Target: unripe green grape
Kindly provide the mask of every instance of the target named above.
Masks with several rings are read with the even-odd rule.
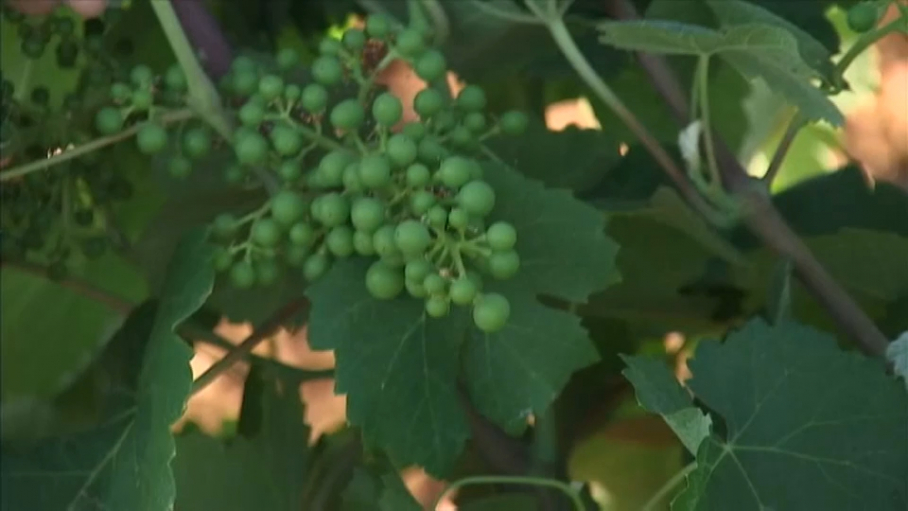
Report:
[[[388,159],[382,155],[369,155],[362,158],[359,164],[360,180],[364,187],[371,189],[378,189],[388,185],[391,181],[391,165]]]
[[[379,125],[386,127],[390,127],[395,125],[401,120],[403,112],[403,106],[400,100],[395,96],[386,92],[377,96],[373,102],[372,107],[372,116]]]
[[[121,82],[117,82],[112,84],[110,88],[110,96],[113,101],[118,102],[125,102],[131,97],[132,93],[130,86]]]
[[[146,87],[151,85],[154,77],[153,71],[147,65],[136,65],[130,72],[130,81],[135,85],[139,87]]]
[[[398,33],[395,42],[395,47],[400,54],[406,57],[416,57],[425,50],[426,46],[425,39],[420,31],[412,28],[405,28]]]
[[[431,174],[428,167],[420,163],[414,163],[407,168],[405,177],[407,185],[414,188],[421,188],[429,185],[431,180]]]
[[[309,256],[303,264],[303,274],[305,279],[310,283],[316,280],[325,274],[328,270],[330,266],[330,259],[326,254],[316,253]]]
[[[457,201],[458,205],[471,215],[479,217],[484,217],[490,213],[494,207],[495,203],[495,194],[493,189],[485,181],[474,180],[463,186],[457,195]]]
[[[337,257],[347,257],[353,254],[354,250],[353,239],[354,234],[352,229],[346,225],[340,225],[333,228],[327,235],[325,239],[325,245],[331,254]]]
[[[328,101],[328,93],[324,86],[316,83],[312,83],[303,88],[300,101],[303,108],[311,113],[320,113],[326,108]]]
[[[346,131],[352,131],[357,129],[362,125],[365,120],[365,113],[362,107],[358,101],[354,99],[347,99],[339,103],[331,110],[330,117],[331,124],[336,128]]]
[[[529,121],[527,116],[523,112],[517,111],[508,111],[500,118],[499,123],[502,133],[509,135],[521,135],[526,131]]]
[[[878,7],[873,3],[865,1],[852,6],[847,13],[847,24],[855,33],[864,33],[869,31],[874,28],[878,21],[880,12]]]
[[[405,279],[405,288],[410,295],[415,298],[426,298],[428,294],[422,284],[422,281],[416,281],[408,279]]]
[[[178,155],[173,155],[168,163],[168,171],[171,176],[178,179],[186,178],[192,172],[192,164],[188,158]]]
[[[343,48],[341,41],[330,37],[326,37],[320,42],[319,47],[319,51],[322,55],[329,56],[337,56]]]
[[[280,241],[282,233],[280,226],[276,221],[270,218],[262,218],[254,223],[250,230],[250,237],[253,243],[265,248],[271,248],[276,246]]]
[[[469,182],[473,172],[473,166],[477,164],[473,160],[460,156],[452,156],[443,160],[439,168],[439,178],[444,185],[451,188],[459,188]]]
[[[405,220],[398,225],[395,230],[395,241],[399,250],[406,256],[418,255],[424,252],[432,242],[432,238],[426,226],[420,222],[415,220]]]
[[[276,62],[279,68],[284,71],[287,71],[291,69],[299,63],[299,55],[297,51],[291,48],[283,48],[276,54]]]
[[[298,85],[294,84],[288,84],[283,91],[283,96],[286,101],[290,103],[294,103],[300,99],[302,94],[302,89]]]
[[[322,173],[327,185],[331,187],[340,186],[343,182],[343,176],[345,169],[357,159],[354,154],[348,150],[335,150],[325,154],[318,163],[318,170]]]
[[[258,84],[258,74],[254,71],[245,70],[234,72],[231,85],[234,93],[240,96],[248,96],[252,94],[256,91]]]
[[[496,293],[490,293],[479,296],[474,303],[472,315],[475,325],[482,331],[488,333],[493,333],[501,330],[506,324],[510,316],[510,302],[503,296]]]
[[[234,263],[229,272],[229,279],[231,283],[235,288],[244,290],[252,288],[256,281],[256,274],[253,265],[247,261],[239,261]]]
[[[146,89],[140,89],[132,92],[131,97],[131,104],[136,110],[143,111],[148,110],[153,104],[153,97],[151,91]]]
[[[360,197],[354,202],[351,211],[351,223],[358,231],[362,231],[368,233],[373,233],[384,224],[386,206],[381,200],[370,197]]]
[[[391,225],[384,225],[375,231],[373,235],[373,244],[376,254],[383,258],[393,256],[400,253],[395,241],[395,227]]]
[[[269,136],[276,152],[283,157],[289,157],[297,155],[302,149],[304,142],[301,134],[295,129],[286,125],[277,125],[272,130]]]
[[[212,261],[212,265],[217,272],[224,272],[231,268],[233,264],[233,254],[231,254],[230,250],[225,247],[216,247]]]
[[[369,233],[361,231],[355,231],[353,235],[353,245],[356,253],[363,256],[370,256],[375,254],[375,249],[373,243],[373,236]]]
[[[473,132],[463,125],[456,125],[448,134],[448,139],[453,147],[464,149],[469,149],[475,146],[477,141],[473,134]]]
[[[427,212],[427,220],[430,225],[441,230],[446,226],[448,217],[448,212],[441,206],[436,205]]]
[[[217,215],[213,221],[211,227],[212,236],[220,240],[229,240],[236,235],[238,228],[238,221],[235,216],[229,213],[222,213]]]
[[[271,198],[270,205],[271,217],[279,224],[285,226],[289,226],[293,225],[304,216],[307,208],[307,204],[301,195],[291,190],[282,190]]]
[[[164,127],[154,121],[150,121],[141,127],[136,136],[137,145],[139,149],[143,154],[150,155],[158,153],[166,147],[168,139],[167,133]]]
[[[450,284],[449,295],[452,302],[458,305],[465,306],[471,304],[476,297],[479,291],[477,284],[472,280],[466,276],[462,276]]]
[[[302,169],[300,163],[294,160],[286,160],[278,167],[277,172],[283,181],[287,183],[295,183],[302,175]]]
[[[367,34],[371,37],[382,39],[390,33],[391,29],[391,24],[386,16],[379,14],[371,14],[366,18],[365,29]]]
[[[418,156],[421,161],[433,166],[437,165],[441,160],[449,155],[449,153],[441,143],[433,137],[426,137],[419,142],[418,152]]]
[[[418,190],[411,195],[410,200],[410,208],[414,215],[421,216],[426,213],[435,205],[436,201],[434,194],[426,190]]]
[[[468,112],[479,112],[486,108],[487,102],[486,94],[482,88],[476,85],[470,85],[466,86],[461,90],[456,99],[456,105],[461,109]]]
[[[395,134],[388,139],[385,152],[390,160],[398,167],[404,167],[414,162],[416,159],[418,152],[417,144],[409,136],[402,134]]]
[[[423,281],[423,285],[429,295],[440,295],[444,294],[447,286],[447,281],[442,276],[437,273],[430,273]]]
[[[238,117],[243,124],[247,126],[257,127],[264,121],[265,111],[263,107],[257,103],[249,101],[243,104],[238,111]]]
[[[164,82],[167,89],[176,92],[184,92],[187,88],[187,80],[185,75],[180,66],[175,64],[169,67],[164,76]]]
[[[337,193],[329,193],[320,198],[319,214],[316,218],[324,225],[330,227],[338,226],[347,222],[350,216],[350,206],[346,199],[341,195]]]
[[[359,169],[359,162],[355,162],[350,164],[345,168],[343,176],[343,185],[346,190],[350,192],[357,193],[361,192],[364,189],[360,178]]]
[[[509,223],[500,221],[491,225],[486,232],[486,240],[491,249],[498,251],[504,251],[512,249],[516,245],[517,235],[516,229]]]
[[[436,114],[441,111],[445,104],[445,99],[443,94],[436,89],[430,87],[422,90],[415,96],[413,106],[416,113],[424,120]]]
[[[518,272],[520,267],[520,258],[516,251],[512,250],[507,250],[503,251],[494,251],[488,258],[488,272],[495,278],[501,280],[510,278]]]
[[[96,114],[95,119],[95,126],[99,133],[103,135],[110,135],[115,133],[122,129],[124,122],[123,116],[117,107],[102,107]]]
[[[438,296],[430,296],[426,299],[425,306],[426,313],[431,317],[438,318],[446,316],[450,310],[450,301],[446,297]]]
[[[248,165],[255,165],[263,163],[267,158],[269,150],[269,146],[267,140],[260,134],[256,132],[249,132],[235,136],[234,149],[237,159],[241,164]]]
[[[422,123],[417,121],[412,121],[414,122],[409,122],[404,125],[401,130],[401,133],[411,138],[415,142],[419,142],[426,134],[427,130],[426,125]]]
[[[424,258],[409,260],[405,266],[405,278],[409,281],[416,281],[422,283],[431,274],[436,271],[434,264]]]
[[[312,75],[315,81],[325,86],[334,86],[341,82],[343,75],[343,67],[337,58],[330,56],[321,56],[314,61],[311,68]]]
[[[258,91],[265,100],[269,102],[279,97],[283,91],[284,85],[284,81],[280,76],[274,75],[266,75],[261,77],[258,84]]]
[[[345,31],[342,37],[342,41],[343,45],[353,52],[360,52],[365,46],[367,39],[365,34],[361,29],[351,28]]]
[[[371,265],[367,271],[365,281],[367,290],[375,298],[382,300],[389,300],[398,296],[404,290],[404,279],[399,269],[394,268],[382,261],[377,261]]]
[[[448,222],[452,228],[461,230],[466,229],[469,224],[470,218],[468,213],[461,208],[455,207],[450,212],[448,215]]]
[[[184,133],[182,147],[185,155],[193,159],[197,159],[207,155],[211,148],[212,144],[211,136],[207,129],[199,127],[189,129]]]
[[[425,81],[430,83],[443,78],[447,69],[447,64],[444,56],[439,50],[430,49],[422,54],[415,62],[414,69],[417,75]]]
[[[306,247],[311,246],[315,239],[315,232],[310,224],[303,222],[297,222],[290,227],[288,234],[288,239],[292,245]]]
[[[297,245],[287,246],[284,252],[284,259],[289,266],[297,267],[302,266],[309,256],[309,250],[307,246]]]
[[[463,125],[473,133],[478,134],[484,132],[487,128],[487,122],[486,118],[482,113],[476,112],[470,112],[463,118]]]
[[[231,63],[231,69],[236,72],[237,71],[245,71],[254,72],[257,70],[257,66],[254,60],[247,56],[242,55],[235,58]]]

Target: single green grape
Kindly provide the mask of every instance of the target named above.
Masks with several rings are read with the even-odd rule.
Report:
[[[266,75],[261,77],[258,84],[258,93],[267,101],[271,101],[278,98],[283,91],[284,85],[284,81],[280,76],[274,75]]]
[[[186,130],[183,136],[182,150],[185,155],[192,159],[198,159],[207,155],[211,149],[212,145],[211,135],[207,129],[203,127],[197,127]]]
[[[416,281],[408,279],[405,279],[405,288],[410,295],[415,298],[426,298],[428,295],[421,281]]]
[[[447,285],[447,281],[442,276],[437,273],[430,273],[423,281],[423,285],[429,295],[441,295],[445,293]]]
[[[405,28],[397,34],[395,45],[397,52],[406,57],[416,57],[426,49],[426,41],[421,32],[412,28]]]
[[[216,239],[225,240],[230,240],[236,235],[238,228],[238,221],[236,217],[229,213],[221,213],[214,218],[211,227],[211,233]]]
[[[468,227],[470,220],[470,216],[464,209],[457,207],[451,209],[448,215],[448,222],[450,226],[456,229],[462,230]]]
[[[424,120],[436,114],[441,111],[445,104],[445,99],[443,94],[438,90],[430,87],[422,90],[415,96],[413,106],[416,113]]]
[[[291,48],[283,48],[276,54],[276,62],[279,68],[284,71],[288,71],[298,64],[300,59],[299,53],[295,50]]]
[[[875,27],[879,19],[879,9],[874,3],[865,1],[852,6],[847,13],[847,24],[855,33],[866,33]]]
[[[353,245],[356,253],[363,256],[370,256],[375,254],[375,249],[373,243],[373,238],[372,234],[361,231],[355,231],[353,235]]]
[[[416,121],[412,121],[405,124],[401,129],[401,133],[411,138],[414,142],[418,142],[427,134],[427,129],[425,125],[421,122]]]
[[[313,63],[311,67],[312,76],[316,82],[325,86],[333,86],[339,84],[343,78],[343,66],[337,58],[330,56],[319,56]]]
[[[428,224],[438,229],[442,229],[446,226],[448,218],[448,212],[443,206],[435,205],[426,213]]]
[[[367,34],[371,37],[382,39],[386,37],[391,32],[391,24],[387,17],[381,14],[371,14],[366,18],[365,29]]]
[[[326,226],[333,227],[347,222],[350,215],[350,207],[347,199],[340,194],[332,192],[321,197],[319,210],[320,214],[317,218]]]
[[[343,185],[346,190],[353,193],[358,193],[362,191],[363,187],[359,172],[359,162],[350,163],[344,170],[343,179]]]
[[[355,156],[352,152],[345,150],[335,150],[328,153],[319,161],[318,172],[321,173],[321,177],[324,181],[325,186],[330,187],[335,187],[343,185],[343,176],[346,168],[355,161]]]
[[[310,254],[308,246],[296,245],[290,245],[283,251],[284,259],[288,265],[295,267],[299,267],[303,265]]]
[[[507,250],[503,251],[493,251],[488,258],[488,272],[495,278],[501,280],[510,278],[516,274],[520,267],[520,258],[516,251],[512,250]]]
[[[365,120],[365,113],[363,108],[357,100],[353,99],[346,99],[335,105],[330,114],[330,122],[336,128],[347,131],[357,130]]]
[[[409,136],[402,134],[395,134],[387,140],[385,151],[389,159],[398,167],[405,167],[415,161],[418,153],[418,146]]]
[[[425,306],[426,313],[431,317],[438,318],[446,316],[450,310],[450,301],[448,298],[440,296],[430,296],[426,299]]]
[[[242,71],[255,72],[257,69],[257,65],[253,59],[248,56],[242,55],[235,58],[231,63],[231,69],[236,72],[237,71]]]
[[[410,208],[414,215],[421,216],[427,213],[436,203],[436,199],[434,194],[426,190],[416,190],[410,197]]]
[[[460,188],[470,181],[473,173],[473,168],[476,164],[473,160],[460,156],[452,156],[443,160],[439,168],[439,178],[444,185],[451,188]]]
[[[300,179],[302,175],[302,169],[300,163],[295,160],[286,160],[278,167],[277,172],[283,181],[287,183],[293,183]]]
[[[486,240],[491,249],[498,251],[505,251],[511,249],[515,246],[517,239],[517,233],[515,228],[509,223],[500,221],[494,223],[487,229],[486,236]]]
[[[373,244],[376,254],[383,258],[388,258],[399,254],[395,239],[395,226],[386,224],[376,230],[373,236]]]
[[[165,87],[169,90],[175,92],[182,92],[187,89],[188,83],[185,74],[180,66],[175,64],[169,67],[165,73],[164,78]]]
[[[415,163],[407,167],[405,178],[407,185],[414,188],[421,188],[429,185],[431,181],[431,174],[428,168],[423,164],[419,163]]]
[[[471,112],[463,117],[463,125],[473,133],[476,134],[483,133],[487,128],[487,119],[481,112]]]
[[[367,289],[374,298],[381,300],[389,300],[398,296],[404,290],[404,278],[399,270],[382,261],[377,261],[371,265],[367,271],[365,280]]]
[[[426,278],[428,276],[436,271],[435,267],[431,262],[424,258],[419,258],[408,261],[405,266],[405,278],[409,281],[416,281],[422,283]]]
[[[495,194],[493,189],[485,181],[475,180],[468,183],[461,188],[457,196],[457,204],[469,214],[482,218],[491,212],[495,204]]]
[[[162,151],[167,146],[168,136],[166,131],[163,126],[153,121],[149,121],[141,127],[136,136],[137,145],[139,149],[143,154],[150,155],[156,154]]]
[[[240,96],[248,96],[252,94],[257,90],[258,84],[258,75],[256,71],[252,70],[239,70],[234,72],[232,82],[232,88],[234,93]]]
[[[342,44],[350,50],[354,52],[360,52],[365,46],[367,39],[366,35],[361,29],[351,28],[345,31],[342,37]]]
[[[309,112],[314,113],[319,113],[325,110],[328,102],[328,93],[324,86],[316,83],[312,83],[303,88],[300,101],[303,108]]]
[[[171,176],[178,179],[183,179],[189,176],[192,170],[192,164],[188,158],[180,155],[173,155],[168,163],[168,171]]]
[[[291,226],[288,233],[288,237],[291,244],[297,246],[310,247],[315,240],[316,236],[315,231],[311,225],[302,221],[296,223]]]
[[[466,276],[462,276],[450,284],[449,295],[452,302],[458,305],[465,306],[471,304],[476,297],[479,291],[477,284],[472,280]]]
[[[466,150],[470,150],[476,146],[477,139],[474,137],[473,132],[463,125],[458,125],[452,128],[448,134],[448,139],[453,147]]]
[[[387,127],[393,126],[401,120],[403,112],[403,106],[400,100],[392,94],[386,92],[377,96],[374,101],[372,107],[372,116],[379,125]]]
[[[447,64],[444,56],[439,50],[431,49],[426,51],[416,60],[414,68],[417,75],[428,83],[430,83],[443,78],[447,69]]]
[[[285,189],[280,191],[271,198],[270,205],[271,217],[279,224],[285,226],[289,226],[293,225],[304,216],[307,209],[307,205],[305,200],[301,195],[294,191]]]
[[[289,157],[297,155],[302,149],[304,142],[301,134],[295,129],[289,126],[281,124],[274,127],[270,134],[271,143],[277,153],[284,157]]]
[[[309,256],[303,264],[303,274],[305,279],[309,282],[313,282],[322,276],[328,271],[331,262],[329,257],[326,254],[316,253]]]
[[[432,238],[426,226],[420,222],[415,220],[405,220],[398,225],[395,230],[395,241],[398,248],[404,256],[414,256],[422,253],[432,244]]]
[[[529,123],[529,119],[523,112],[517,111],[508,111],[500,118],[499,123],[502,133],[515,136],[523,134],[526,130]]]
[[[250,101],[245,103],[240,108],[237,114],[242,124],[253,127],[257,127],[263,122],[265,114],[265,109],[260,104]]]
[[[143,65],[137,65],[130,70],[130,81],[135,85],[139,87],[149,87],[152,83],[154,78],[154,74],[150,67]]]
[[[131,87],[125,83],[120,82],[116,82],[111,85],[110,90],[110,98],[114,101],[120,103],[127,101],[131,97],[132,91]]]
[[[485,92],[480,86],[470,84],[466,86],[461,90],[456,99],[456,105],[463,110],[469,112],[481,112],[487,106],[487,100]]]
[[[241,164],[248,165],[257,165],[263,163],[266,159],[268,155],[269,147],[267,140],[262,135],[254,131],[236,135],[234,143],[234,149],[237,159]]]
[[[347,257],[353,254],[354,250],[353,238],[354,232],[348,225],[339,225],[330,230],[325,239],[325,245],[328,249],[330,253],[336,257]]]
[[[336,56],[343,50],[343,46],[341,41],[331,37],[327,37],[322,39],[319,45],[319,51],[322,55],[327,56]]]
[[[355,200],[351,209],[351,224],[359,231],[369,233],[373,233],[384,224],[386,206],[382,201],[376,198],[368,197],[362,197]]]
[[[282,234],[281,226],[273,219],[269,218],[262,218],[255,222],[250,229],[250,237],[253,243],[265,248],[271,248],[276,246],[280,241]]]
[[[289,84],[284,87],[283,94],[283,98],[289,103],[294,103],[300,99],[302,95],[302,90],[299,85],[295,84]]]
[[[225,169],[224,173],[224,177],[226,182],[232,184],[238,184],[243,182],[246,177],[246,174],[244,169],[238,165],[230,165]]]
[[[253,265],[247,261],[238,261],[230,268],[229,279],[232,285],[238,289],[249,289],[253,287],[256,282],[256,274]]]
[[[391,164],[387,157],[376,154],[368,155],[362,158],[359,164],[360,179],[363,186],[370,189],[378,189],[388,185],[391,181]]]
[[[153,97],[151,91],[146,89],[139,89],[132,92],[131,97],[131,103],[135,110],[142,111],[148,110],[153,104]]]
[[[95,120],[95,126],[99,133],[103,135],[111,135],[122,129],[124,123],[124,119],[119,109],[108,106],[102,108],[96,113]]]
[[[418,152],[418,158],[422,161],[433,166],[438,165],[441,160],[449,155],[448,150],[434,137],[428,136],[419,141]]]
[[[225,247],[218,246],[220,247],[216,247],[212,261],[212,265],[217,272],[225,272],[230,269],[233,264],[233,254]]]
[[[475,325],[482,331],[488,333],[493,333],[501,330],[506,324],[510,316],[510,302],[503,296],[496,293],[490,293],[479,296],[475,301],[473,307],[472,315]]]

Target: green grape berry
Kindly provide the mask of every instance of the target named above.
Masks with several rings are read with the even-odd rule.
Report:
[[[388,139],[385,151],[389,159],[398,167],[405,167],[415,161],[418,153],[418,146],[411,138],[403,134],[396,134]]]
[[[297,155],[302,149],[304,142],[301,134],[295,129],[286,125],[277,125],[272,130],[270,134],[271,143],[277,153],[284,157],[289,157]]]
[[[389,160],[383,155],[369,155],[362,158],[359,164],[360,179],[364,187],[371,189],[378,189],[388,185],[391,181],[391,165]]]
[[[345,31],[342,37],[342,44],[350,50],[354,52],[359,52],[364,48],[367,41],[366,35],[361,29],[352,28]]]
[[[504,134],[514,136],[523,134],[527,129],[529,121],[527,116],[523,112],[517,111],[508,111],[500,118],[499,123],[501,130]]]
[[[297,222],[290,227],[288,234],[289,241],[292,245],[306,247],[311,246],[316,237],[314,229],[307,223],[301,222]]]
[[[110,88],[110,98],[114,101],[119,103],[127,101],[131,97],[132,91],[129,85],[121,82],[117,82],[112,84]]]
[[[258,86],[258,92],[266,101],[270,101],[276,99],[282,94],[284,87],[284,81],[280,76],[274,75],[266,75],[260,78]]]
[[[122,114],[117,108],[108,106],[100,109],[95,116],[95,126],[99,133],[106,135],[110,135],[119,131],[123,127],[124,121]]]
[[[250,229],[250,238],[255,244],[265,248],[271,248],[276,246],[281,240],[282,232],[280,225],[274,219],[268,218],[264,218],[255,222]]]
[[[424,282],[427,277],[436,271],[435,267],[431,262],[424,258],[422,258],[409,260],[405,266],[405,278],[409,281]]]
[[[210,133],[206,128],[200,127],[195,127],[187,130],[184,134],[182,142],[183,153],[190,158],[195,159],[201,158],[208,154],[212,146],[212,141]]]
[[[367,271],[365,280],[367,289],[372,296],[380,300],[389,300],[398,296],[404,290],[404,279],[399,269],[393,267],[382,261],[377,261],[371,265]]]
[[[327,235],[325,239],[325,245],[331,254],[337,257],[347,257],[353,254],[354,250],[353,238],[354,234],[353,230],[349,227],[345,225],[341,225],[333,228]]]
[[[405,177],[407,185],[414,188],[424,187],[430,184],[431,178],[431,174],[428,167],[420,163],[415,163],[407,167]]]
[[[257,102],[249,101],[244,104],[239,110],[237,114],[242,124],[253,127],[257,127],[263,122],[265,114],[265,109],[259,104]]]
[[[285,183],[295,183],[302,175],[302,169],[300,163],[294,160],[288,160],[281,163],[281,165],[276,169],[278,174]]]
[[[423,281],[423,286],[429,295],[442,295],[446,292],[447,282],[443,277],[437,273],[429,273]]]
[[[423,119],[431,117],[441,111],[445,104],[445,100],[444,96],[439,90],[432,88],[426,88],[417,93],[414,99],[413,106],[416,113]]]
[[[470,216],[464,209],[457,207],[451,209],[448,215],[448,222],[450,226],[456,229],[463,230],[469,226],[470,220]]]
[[[847,22],[849,27],[856,33],[864,33],[870,31],[877,23],[879,19],[879,10],[877,6],[870,2],[865,1],[852,6],[847,13]]]
[[[391,225],[384,225],[376,230],[373,236],[373,244],[376,254],[383,258],[390,258],[399,254],[395,239],[395,227]]]
[[[315,83],[305,86],[302,91],[300,102],[303,108],[309,112],[314,113],[319,113],[325,110],[328,102],[328,93],[324,86]]]
[[[386,206],[381,200],[369,197],[360,197],[354,202],[351,209],[351,222],[355,229],[367,233],[373,233],[384,224]]]
[[[466,276],[462,276],[451,283],[449,290],[449,295],[452,302],[458,305],[465,306],[471,304],[476,297],[479,291],[477,284],[472,280]]]
[[[238,165],[231,165],[226,168],[224,172],[224,177],[226,182],[232,184],[237,184],[242,183],[246,176],[244,169]]]
[[[366,18],[365,29],[367,34],[371,37],[381,39],[387,36],[391,30],[391,24],[386,16],[379,14],[371,14]]]
[[[486,107],[487,103],[486,95],[483,89],[476,85],[467,85],[461,90],[456,99],[456,105],[463,110],[469,112],[480,112]]]
[[[379,125],[387,127],[393,126],[401,120],[403,112],[403,106],[400,100],[395,96],[389,93],[382,93],[375,98],[372,107],[372,116]]]
[[[343,177],[342,176],[343,185],[348,192],[359,193],[364,189],[360,178],[358,161],[348,165],[344,170]]]
[[[244,165],[257,165],[263,163],[266,159],[268,155],[269,147],[267,140],[257,132],[251,131],[236,135],[234,145],[234,150],[238,161]]]
[[[294,224],[303,217],[307,209],[307,205],[303,197],[299,194],[291,190],[282,190],[272,197],[270,203],[270,209],[272,218],[281,225],[290,226]]]
[[[395,47],[400,54],[406,57],[416,57],[426,49],[426,41],[421,31],[411,28],[407,28],[398,33],[395,43]]]
[[[238,228],[238,221],[235,216],[229,213],[221,213],[214,218],[211,227],[211,234],[217,239],[226,241],[231,239],[236,235]]]
[[[302,94],[302,89],[298,85],[294,84],[288,84],[283,91],[283,95],[284,99],[290,103],[294,103],[299,100]]]
[[[130,81],[135,85],[139,87],[147,87],[151,85],[154,78],[154,73],[148,66],[142,65],[136,65],[130,72]]]
[[[449,154],[447,150],[435,137],[426,137],[419,142],[418,151],[418,156],[420,160],[433,166],[439,164],[439,162]]]
[[[214,255],[212,259],[212,265],[217,272],[227,272],[233,264],[233,254],[231,254],[230,250],[225,247],[216,247]]]
[[[167,89],[176,92],[182,92],[187,89],[188,83],[185,74],[179,65],[174,65],[169,67],[164,76],[164,82]]]
[[[398,225],[395,230],[395,242],[399,250],[406,256],[414,256],[423,253],[429,246],[432,242],[432,238],[426,226],[420,222],[415,220],[405,220]]]
[[[460,156],[451,156],[442,161],[439,171],[439,177],[441,181],[445,186],[453,188],[460,188],[470,181],[473,174],[473,166],[477,164],[473,160]]]
[[[365,120],[365,112],[359,102],[354,99],[347,99],[339,103],[331,110],[330,117],[330,122],[335,128],[347,131],[357,130]]]
[[[326,37],[320,42],[319,47],[319,51],[322,55],[327,56],[336,56],[342,51],[343,47],[341,41],[331,37]]]
[[[477,139],[473,136],[473,132],[463,125],[457,125],[449,132],[448,137],[452,146],[463,149],[468,149],[472,147]]]
[[[312,75],[315,81],[325,86],[330,86],[337,85],[343,79],[343,66],[337,58],[330,56],[321,56],[314,61],[311,68]]]
[[[409,122],[404,125],[401,130],[401,133],[411,138],[414,142],[418,142],[426,135],[427,129],[424,123],[413,121],[415,122]]]
[[[428,223],[435,228],[442,229],[446,226],[448,218],[448,211],[444,207],[436,205],[430,208],[426,215]]]
[[[143,154],[150,155],[156,154],[162,151],[167,146],[168,136],[166,131],[163,126],[153,121],[150,121],[141,127],[136,136],[137,145],[139,149]]]
[[[287,264],[294,267],[299,267],[303,265],[310,254],[309,248],[301,245],[289,245],[283,252],[284,259]]]
[[[303,264],[303,275],[307,281],[312,282],[324,275],[328,270],[330,266],[330,258],[325,254],[316,253],[309,256]]]
[[[479,112],[471,112],[464,116],[463,125],[474,134],[478,134],[484,132],[487,128],[487,121],[485,116]]]
[[[342,150],[336,150],[328,153],[319,161],[318,171],[324,181],[325,186],[330,187],[335,187],[343,184],[343,176],[346,169],[355,160],[355,156],[350,151]]]
[[[279,68],[284,71],[288,71],[298,64],[300,59],[298,52],[291,48],[283,48],[276,54],[276,62]]]
[[[405,279],[405,288],[410,295],[415,298],[426,298],[428,294],[427,293],[421,281],[416,281],[408,279]]]
[[[434,194],[426,190],[419,190],[410,195],[410,208],[414,215],[420,216],[427,213],[436,203],[436,199]]]
[[[506,324],[510,315],[510,303],[504,296],[494,293],[480,295],[476,300],[473,306],[472,316],[475,324],[481,331],[488,333],[493,333],[501,330]]]
[[[446,316],[450,310],[450,301],[446,297],[438,296],[430,296],[426,299],[425,306],[426,313],[431,317],[438,318]]]
[[[517,238],[517,233],[515,228],[510,223],[504,222],[496,222],[487,229],[486,236],[486,241],[491,248],[496,251],[505,251],[511,249],[515,246]]]
[[[495,194],[493,189],[485,181],[475,180],[468,183],[461,188],[457,196],[457,201],[458,205],[471,215],[482,218],[489,214],[495,206]]]
[[[415,62],[414,69],[417,75],[425,81],[430,83],[443,78],[447,69],[447,64],[444,56],[439,50],[430,49],[422,54]]]
[[[253,287],[256,282],[256,276],[255,269],[251,263],[247,261],[239,261],[234,263],[229,272],[229,279],[232,285],[238,289],[249,289]]]
[[[355,231],[353,235],[353,245],[356,253],[363,256],[370,256],[375,254],[375,249],[373,243],[373,236],[369,233],[361,231]]]
[[[132,92],[131,99],[132,106],[139,111],[145,111],[151,108],[153,104],[153,97],[151,91],[147,89],[139,89]]]
[[[183,179],[189,176],[192,170],[192,163],[188,158],[178,155],[174,155],[168,163],[168,171],[171,176],[178,179]]]
[[[346,223],[350,215],[350,207],[346,198],[337,193],[330,193],[321,197],[318,201],[319,205],[317,209],[318,214],[316,217],[324,226],[333,227]]]
[[[506,250],[504,251],[495,251],[488,257],[488,272],[495,278],[501,280],[510,278],[516,274],[520,267],[520,261],[519,256],[515,250]]]
[[[232,88],[235,93],[241,96],[248,96],[252,94],[257,90],[258,84],[258,74],[253,70],[240,70],[235,72],[232,78]]]

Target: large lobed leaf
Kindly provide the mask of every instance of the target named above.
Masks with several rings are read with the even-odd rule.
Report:
[[[690,364],[694,377],[687,383],[698,399],[723,419],[726,432],[712,436],[702,443],[697,456],[698,467],[690,474],[688,486],[672,505],[674,510],[741,509],[762,509],[885,510],[906,509],[908,500],[908,395],[900,382],[886,374],[880,362],[840,350],[831,336],[792,322],[771,326],[757,318],[729,336],[724,343],[702,343]]]
[[[178,247],[171,261],[160,303],[150,330],[134,334],[150,336],[139,377],[134,404],[87,433],[55,438],[27,444],[4,444],[1,468],[4,490],[2,496],[3,509],[128,509],[132,511],[165,511],[173,508],[175,490],[170,464],[175,452],[170,426],[181,416],[192,380],[189,364],[191,350],[174,332],[175,326],[199,309],[211,292],[213,273],[210,260],[212,253],[201,232],[192,232]]]

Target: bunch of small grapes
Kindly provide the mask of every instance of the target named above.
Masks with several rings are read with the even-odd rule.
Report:
[[[73,17],[66,15],[60,8],[50,15],[38,18],[28,16],[6,5],[3,10],[3,18],[15,25],[20,41],[20,48],[23,55],[31,59],[38,59],[43,56],[48,46],[55,42],[54,51],[58,65],[62,68],[71,68],[75,66],[82,44],[77,32],[77,22]]]
[[[501,330],[509,317],[510,305],[502,295],[483,292],[484,279],[510,279],[520,269],[516,229],[504,219],[493,218],[497,193],[483,178],[481,140],[498,133],[520,134],[528,123],[524,113],[510,112],[495,118],[485,112],[486,96],[480,86],[468,85],[453,99],[440,87],[448,69],[442,54],[428,45],[425,30],[410,28],[395,31],[384,17],[370,16],[363,30],[349,29],[340,40],[326,39],[310,68],[311,81],[295,84],[285,72],[297,63],[294,53],[279,52],[276,69],[266,70],[245,58],[238,59],[221,87],[232,92],[237,107],[238,126],[232,141],[237,163],[226,170],[228,180],[272,180],[279,183],[263,206],[244,215],[220,214],[210,228],[220,247],[214,263],[241,290],[275,282],[285,270],[297,267],[310,282],[322,276],[335,260],[351,257],[372,259],[364,283],[370,294],[379,300],[392,300],[405,293],[424,302],[427,315],[442,318],[455,306],[471,306],[475,324],[485,332]],[[374,74],[393,56],[408,59],[420,77],[430,84],[416,95],[412,105],[420,120],[403,124],[404,105],[398,98],[374,85]]]

